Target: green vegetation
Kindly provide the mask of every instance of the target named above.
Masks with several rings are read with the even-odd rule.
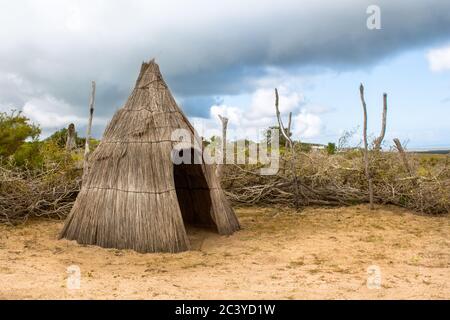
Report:
[[[64,128],[59,130],[54,133],[49,137],[45,140],[50,141],[52,141],[57,144],[60,148],[64,148],[65,147],[68,133],[68,128]],[[75,133],[75,137],[76,145],[79,148],[84,147],[85,142],[86,138],[80,138],[77,133]]]
[[[22,115],[21,112],[13,111],[9,113],[0,112],[0,158],[6,158],[12,155],[23,145],[26,140],[30,140],[34,141],[38,138],[41,131],[39,127],[29,123],[29,119]]]
[[[329,142],[326,148],[328,154],[331,155],[335,154],[337,149],[336,144],[334,143]]]
[[[69,152],[65,148],[67,129],[59,130],[44,140],[39,140],[40,129],[32,123],[19,112],[0,113],[0,172],[1,176],[0,183],[0,204],[3,214],[0,218],[0,222],[11,224],[15,224],[25,221],[30,217],[45,217],[64,218],[69,211],[79,191],[82,171],[83,150],[85,139],[77,137],[76,142],[77,148]],[[91,139],[91,149],[95,149],[99,141]]]
[[[44,140],[38,140],[41,132],[39,127],[32,123],[27,117],[23,116],[21,112],[13,111],[9,113],[0,113],[0,165],[6,168],[17,170],[32,170],[37,172],[58,166],[63,166],[69,168],[75,166],[76,162],[82,160],[82,154],[81,150],[85,144],[85,138],[79,137],[76,133],[76,143],[77,149],[70,153],[65,150],[65,146],[67,137],[67,129],[64,128],[57,131]],[[99,143],[97,139],[91,139],[90,144],[92,150],[96,148]]]

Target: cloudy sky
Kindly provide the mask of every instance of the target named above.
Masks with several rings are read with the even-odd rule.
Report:
[[[231,136],[255,138],[265,127],[275,124],[273,87],[279,87],[281,110],[284,116],[293,111],[293,130],[296,139],[313,142],[335,142],[344,131],[356,129],[355,141],[359,140],[362,117],[358,88],[361,81],[365,84],[369,116],[369,131],[374,134],[379,132],[383,91],[389,94],[387,145],[397,136],[412,148],[450,146],[450,0],[401,0],[279,1],[251,0],[203,1],[58,0],[0,1],[0,110],[19,109],[42,127],[44,136],[73,121],[81,132],[85,130],[90,81],[97,81],[97,103],[94,123],[96,136],[100,137],[105,126],[115,111],[122,106],[131,90],[142,61],[155,57],[175,97],[202,135],[208,136],[219,131],[217,114],[225,114],[230,118]],[[366,20],[372,15],[366,11],[371,4],[380,7],[381,29],[368,29]]]

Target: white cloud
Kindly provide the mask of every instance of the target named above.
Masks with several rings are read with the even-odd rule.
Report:
[[[69,31],[76,32],[80,31],[83,27],[81,11],[78,7],[72,7],[68,16],[66,20],[66,27]]]
[[[305,111],[307,110],[302,110],[299,114],[293,117],[292,130],[294,137],[298,137],[301,141],[304,138],[314,138],[319,136],[322,130],[323,126],[322,121],[318,115]]]
[[[275,114],[275,93],[273,88],[269,89],[259,89],[253,93],[248,118],[263,117],[273,117]],[[304,100],[302,95],[296,92],[290,92],[285,86],[278,88],[279,94],[279,108],[281,114],[287,114],[290,112],[295,112],[300,104]]]
[[[262,116],[257,117],[245,108],[233,106],[221,105],[219,106],[212,106],[210,110],[210,118],[203,123],[203,128],[209,128],[204,132],[210,132],[214,135],[221,135],[221,123],[218,117],[218,115],[226,116],[229,120],[228,125],[229,129],[227,133],[229,138],[232,140],[247,138],[257,141],[257,140],[261,140],[264,135],[264,131],[271,126],[275,125],[276,121],[274,117],[266,116],[260,115]]]
[[[259,88],[251,96],[251,104],[247,107],[242,106],[218,105],[213,105],[210,109],[210,116],[208,119],[200,118],[190,118],[198,133],[202,136],[208,138],[214,135],[221,136],[221,124],[218,115],[226,116],[229,120],[227,133],[230,140],[247,138],[257,141],[263,139],[265,130],[272,126],[279,126],[275,114],[275,108],[274,103],[275,97],[273,89]],[[319,114],[329,111],[327,108],[315,105],[305,105],[300,111],[300,105],[304,100],[302,94],[290,91],[286,86],[280,86],[280,111],[284,120],[289,112],[293,112],[293,117],[292,128],[294,135],[294,139],[313,138],[318,137],[323,129],[323,125]],[[284,125],[288,125],[286,119]]]
[[[210,110],[210,114],[211,118],[216,119],[218,119],[218,115],[220,115],[228,118],[230,123],[234,123],[234,124],[239,126],[244,118],[244,113],[242,109],[240,108],[227,106],[225,105],[213,105]]]
[[[30,101],[26,102],[22,109],[24,115],[34,122],[40,125],[44,128],[58,128],[67,126],[69,123],[74,122],[84,124],[86,119],[83,119],[72,115],[73,112],[71,106],[65,102],[57,99],[49,95],[45,95],[45,96],[33,98]]]
[[[430,50],[427,55],[427,58],[429,63],[430,69],[434,72],[442,72],[440,71],[450,70],[450,46],[446,47],[440,48]]]
[[[38,97],[34,97],[25,103],[22,109],[23,114],[33,122],[38,125],[44,130],[42,135],[44,138],[56,130],[66,127],[71,123],[75,124],[76,128],[85,127],[88,121],[87,117],[80,117],[75,115],[74,108],[64,101],[49,95],[45,95]],[[93,124],[104,126],[108,120],[100,117],[94,117]]]

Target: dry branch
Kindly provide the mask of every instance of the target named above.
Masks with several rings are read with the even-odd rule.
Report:
[[[292,133],[291,135],[291,128],[292,116],[292,112],[290,112],[289,115],[288,121],[288,125],[286,131],[288,136],[291,137]],[[285,142],[285,148],[287,149],[289,145],[289,143],[287,139]]]
[[[370,170],[369,157],[368,143],[367,132],[367,108],[364,96],[364,87],[362,83],[360,86],[360,96],[362,104],[364,115],[363,131],[364,149],[364,156],[365,172],[368,183],[370,209],[373,210],[374,208],[373,184],[373,182]]]
[[[376,140],[375,138],[374,148],[376,151],[380,151],[382,142],[384,139],[386,130],[387,110],[387,95],[385,92],[383,95],[383,106],[382,121],[381,132],[378,138]]]
[[[92,81],[91,86],[92,86],[90,98],[89,109],[89,119],[87,129],[84,158],[83,169],[83,180],[85,180],[85,176],[88,174],[89,168],[90,143],[91,137],[92,126],[94,110],[95,103],[95,99],[96,85],[95,81]]]
[[[413,175],[413,172],[409,163],[407,159],[406,154],[402,145],[399,139],[398,138],[394,138],[393,140],[397,149],[399,153],[403,164],[406,170],[410,177],[414,176]]]
[[[409,173],[405,173],[402,163],[398,161],[398,154],[393,152],[382,152],[377,155],[378,170],[373,172],[373,183],[374,202],[385,204],[392,204],[408,208],[417,211],[432,214],[450,213],[450,171],[443,160],[438,166],[425,167],[432,172],[431,176],[418,176],[412,179]],[[365,174],[365,165],[358,157],[354,157],[349,153],[341,153],[329,156],[326,152],[315,152],[306,157],[307,161],[302,161],[302,169],[299,173],[299,180],[303,189],[304,196],[299,199],[299,205],[335,205],[339,206],[366,203],[370,201],[367,189],[367,180]],[[259,166],[243,165],[227,167],[223,173],[222,184],[229,198],[236,204],[281,205],[295,205],[296,198],[293,180],[281,175],[261,176],[256,173]],[[418,184],[413,183],[417,178]],[[415,168],[411,165],[413,172]]]
[[[70,210],[80,187],[80,172],[66,174],[60,164],[56,164],[41,172],[22,171],[0,166],[0,223],[18,224],[25,221],[30,217],[64,218]],[[443,159],[437,164],[419,163],[418,158],[411,156],[408,160],[409,169],[405,170],[404,162],[398,160],[399,152],[382,152],[377,155],[378,170],[374,171],[374,199],[377,203],[392,204],[428,214],[441,214],[450,213],[450,167],[448,163],[448,157]],[[300,198],[299,205],[334,205],[338,206],[365,203],[369,201],[367,191],[367,182],[364,172],[364,163],[349,153],[340,153],[330,156],[325,152],[313,152],[302,160],[302,170],[298,173],[305,196]],[[292,179],[281,174],[272,176],[262,176],[257,173],[262,165],[232,165],[224,168],[222,183],[228,197],[234,204],[242,204],[294,206],[296,197]],[[417,174],[419,165],[428,175]]]
[[[24,222],[30,217],[64,218],[69,213],[80,188],[80,179],[74,178],[66,174],[60,164],[55,164],[52,169],[47,170],[40,172],[35,172],[27,170],[0,167],[0,223],[5,223],[13,225]]]

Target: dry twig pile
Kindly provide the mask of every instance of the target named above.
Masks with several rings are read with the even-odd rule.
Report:
[[[52,168],[36,172],[11,168],[0,167],[0,223],[16,224],[24,222],[30,217],[64,218],[69,213],[80,187],[80,180],[77,176],[67,174],[58,164]]]
[[[294,198],[296,193],[291,179],[292,175],[288,168],[282,168],[277,175],[269,176],[261,176],[256,174],[258,168],[247,165],[243,166],[230,165],[225,168],[222,182],[228,196],[235,204],[268,204],[293,205],[298,200],[302,206],[313,205],[349,205],[369,202],[367,181],[365,173],[365,166],[360,150],[353,150],[332,155],[319,151],[308,153],[296,151],[298,159],[297,172],[300,190],[299,200]],[[395,152],[388,152],[372,151],[370,155],[371,159],[371,169],[374,185],[374,202],[380,204],[392,204],[412,209],[419,212],[435,214],[450,213],[450,172],[447,159],[436,165],[421,162],[420,157],[412,154],[407,154],[409,163],[413,170],[413,176],[408,172],[399,158],[399,154]]]

